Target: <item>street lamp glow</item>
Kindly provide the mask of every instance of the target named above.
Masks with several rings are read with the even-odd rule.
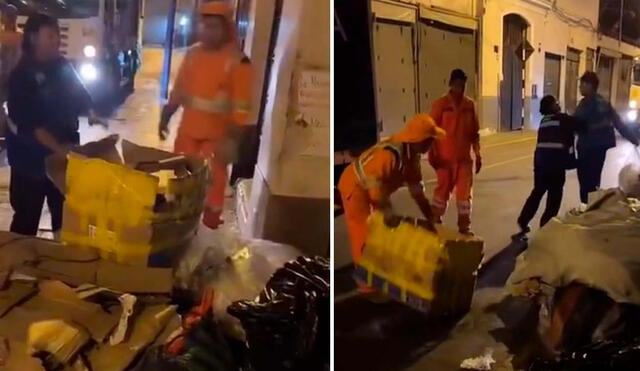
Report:
[[[88,82],[90,82],[96,80],[98,76],[98,72],[96,67],[92,64],[90,63],[86,63],[80,66],[80,74],[83,79]]]
[[[97,52],[96,48],[92,45],[86,45],[83,50],[84,55],[88,58],[92,58],[96,56]]]
[[[189,24],[189,20],[188,16],[184,15],[180,17],[179,24],[179,25],[183,27],[185,27]]]
[[[632,109],[637,109],[638,107],[637,101],[633,100],[632,99],[629,103],[629,108]]]
[[[638,111],[636,110],[631,110],[627,112],[626,116],[629,121],[634,122],[637,120],[638,116]]]

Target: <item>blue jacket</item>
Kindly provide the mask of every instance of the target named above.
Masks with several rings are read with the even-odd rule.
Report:
[[[39,128],[45,129],[61,143],[79,144],[78,126],[79,116],[85,113],[91,107],[91,98],[71,64],[64,57],[41,66],[23,58],[14,70],[10,78],[7,104],[10,121],[10,131],[7,136],[7,149],[9,163],[13,170],[34,178],[46,177],[45,159],[51,152],[39,143],[34,136],[34,131]]]
[[[592,96],[583,98],[576,109],[574,116],[582,125],[582,129],[578,133],[577,151],[580,152],[594,148],[603,148],[608,149],[616,146],[616,140],[613,121],[619,119],[618,115],[608,101],[598,94]]]

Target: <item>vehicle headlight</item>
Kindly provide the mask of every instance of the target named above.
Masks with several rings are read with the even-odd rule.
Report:
[[[84,55],[88,58],[92,58],[96,56],[97,55],[97,51],[94,45],[86,45],[83,50]]]
[[[626,117],[628,121],[634,122],[637,120],[638,116],[638,110],[632,109],[633,110],[629,110],[626,114]]]
[[[85,63],[80,66],[80,74],[83,79],[88,82],[96,80],[98,76],[98,71],[96,67],[92,64],[90,63]]]

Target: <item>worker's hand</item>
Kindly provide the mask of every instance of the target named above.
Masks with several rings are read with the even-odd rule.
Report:
[[[159,125],[158,134],[161,141],[165,141],[168,137],[170,132],[169,129],[168,123],[164,122],[161,121]]]
[[[398,227],[402,220],[402,218],[396,215],[389,211],[385,211],[384,214],[384,219],[385,225],[391,228],[395,228]]]
[[[56,154],[60,155],[65,156],[72,150],[73,146],[74,145],[68,144],[62,144],[55,150]]]
[[[99,125],[105,127],[103,128],[108,128],[108,122],[106,119],[102,118],[97,115],[92,111],[89,115],[88,118],[88,124],[91,126]]]
[[[475,174],[477,174],[481,171],[482,167],[482,159],[480,156],[476,156],[475,167]]]
[[[417,225],[427,230],[432,232],[437,233],[434,222],[433,223],[433,218],[428,218],[430,219],[420,219],[417,221]]]

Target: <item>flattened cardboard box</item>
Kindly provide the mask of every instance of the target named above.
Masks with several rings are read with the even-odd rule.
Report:
[[[163,268],[138,267],[117,264],[106,260],[100,260],[99,254],[95,249],[74,247],[49,240],[22,236],[8,232],[0,232],[0,244],[4,244],[0,251],[0,271],[11,270],[41,279],[59,280],[73,286],[89,283],[121,292],[162,294],[171,292],[173,284],[173,269]]]
[[[178,250],[188,244],[197,231],[206,193],[208,174],[206,163],[202,158],[178,156],[172,153],[136,145],[127,141],[122,141],[122,159],[116,149],[116,139],[109,137],[100,141],[81,146],[65,158],[53,156],[46,161],[49,176],[64,193],[66,198],[63,219],[62,240],[72,246],[97,248],[102,258],[122,264],[146,267],[154,254],[167,254],[167,251]],[[171,176],[167,176],[167,171],[173,172]]]

